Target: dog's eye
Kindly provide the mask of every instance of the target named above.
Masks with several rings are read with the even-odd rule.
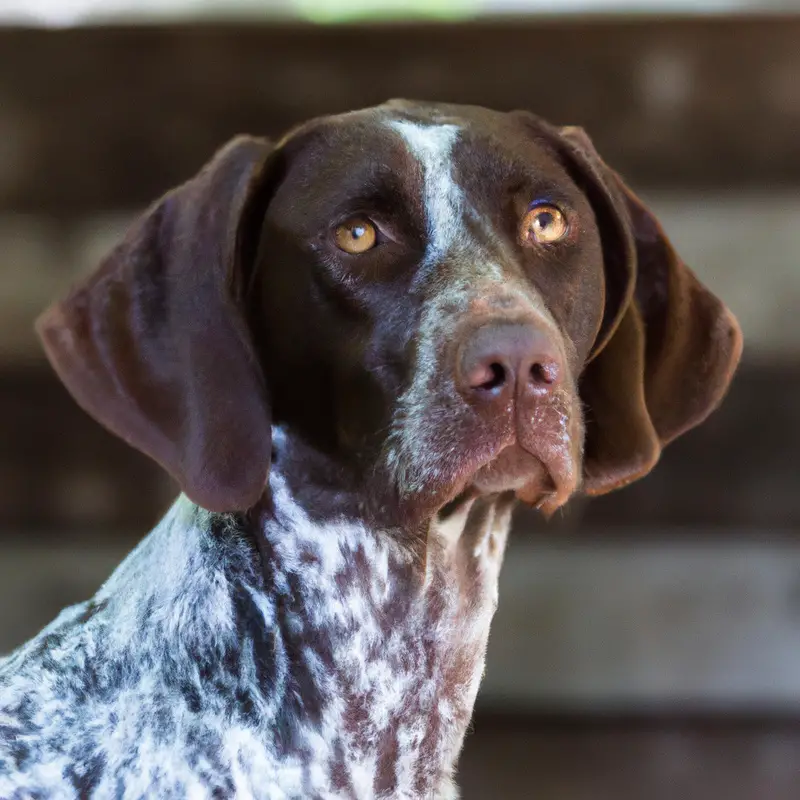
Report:
[[[337,226],[334,233],[335,242],[338,248],[350,254],[361,254],[371,249],[376,244],[377,232],[375,227],[367,218],[355,217]]]
[[[545,204],[540,204],[529,210],[523,219],[521,234],[523,242],[532,242],[540,244],[549,244],[563,239],[568,230],[568,223],[563,213],[556,206]]]

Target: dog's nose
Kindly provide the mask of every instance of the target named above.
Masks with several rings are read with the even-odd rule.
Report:
[[[457,382],[462,393],[471,398],[489,400],[525,393],[543,395],[552,391],[560,382],[563,370],[560,354],[555,344],[547,333],[532,324],[500,322],[486,324],[473,333],[462,348],[458,365]]]

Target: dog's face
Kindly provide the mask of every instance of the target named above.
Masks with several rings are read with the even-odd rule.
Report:
[[[463,492],[511,492],[551,512],[582,484],[589,492],[605,492],[650,471],[663,444],[703,419],[721,399],[740,355],[740,333],[733,317],[680,262],[654,219],[598,156],[582,131],[557,129],[525,113],[504,114],[471,107],[395,102],[377,108],[311,121],[275,145],[252,139],[235,140],[194,179],[152,208],[94,276],[45,317],[40,326],[49,356],[80,403],[111,429],[164,464],[192,499],[213,510],[240,510],[255,502],[264,489],[270,454],[270,423],[279,423],[328,458],[379,507],[406,521],[430,514]]]
[[[577,379],[600,329],[606,304],[602,241],[589,199],[530,119],[476,109],[395,104],[309,124],[283,144],[283,172],[266,210],[257,265],[255,313],[275,418],[318,433],[327,447],[354,461],[373,491],[417,506],[439,505],[466,487],[488,492],[516,489],[532,500],[561,504],[578,484],[583,434]]]

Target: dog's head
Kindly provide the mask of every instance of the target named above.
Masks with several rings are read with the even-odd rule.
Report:
[[[264,491],[270,464],[272,425],[278,423],[337,464],[374,504],[413,518],[433,512],[463,491],[510,492],[551,512],[581,486],[590,494],[601,494],[647,474],[666,443],[700,422],[720,403],[739,358],[742,339],[735,319],[678,258],[655,218],[603,161],[581,129],[556,128],[529,114],[401,101],[305,124],[276,144],[246,136],[229,143],[198,175],[151,206],[94,274],[42,317],[38,327],[53,365],[80,405],[112,431],[159,462],[197,504],[215,511],[243,510],[255,504]]]

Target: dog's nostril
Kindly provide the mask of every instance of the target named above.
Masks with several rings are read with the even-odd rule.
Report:
[[[482,365],[473,371],[469,378],[469,382],[470,388],[478,390],[490,391],[500,388],[505,384],[507,372],[504,366],[497,362],[493,362]]]
[[[482,388],[489,389],[494,389],[502,387],[506,380],[506,370],[501,363],[493,363],[488,367],[491,374],[490,379],[483,384]]]
[[[556,342],[547,332],[532,324],[501,321],[483,325],[471,334],[458,354],[455,370],[456,387],[471,401],[485,404],[522,398],[524,394],[542,396],[554,391],[563,379],[563,368]]]
[[[558,365],[554,362],[545,361],[543,362],[537,362],[532,365],[530,370],[531,382],[535,385],[550,385],[558,381]]]

